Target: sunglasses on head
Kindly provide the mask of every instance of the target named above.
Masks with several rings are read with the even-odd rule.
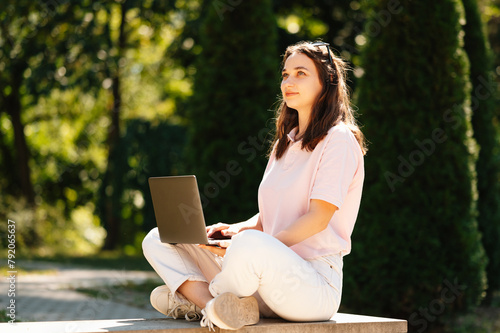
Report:
[[[324,46],[326,47],[328,55],[329,63],[330,64],[333,66],[333,61],[330,53],[330,49],[329,45],[331,44],[324,42],[315,42],[310,45],[318,47]]]

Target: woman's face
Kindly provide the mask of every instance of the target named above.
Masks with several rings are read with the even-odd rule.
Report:
[[[306,112],[310,113],[315,102],[322,89],[322,85],[319,74],[313,61],[307,56],[301,53],[294,53],[286,59],[282,74],[281,90],[282,92],[283,98],[289,108],[293,108],[299,112]]]

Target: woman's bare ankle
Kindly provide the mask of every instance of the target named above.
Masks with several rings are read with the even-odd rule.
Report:
[[[178,292],[180,293],[190,301],[192,302],[201,309],[204,309],[206,305],[213,297],[210,292],[208,283],[200,281],[185,281],[180,287],[179,285]]]

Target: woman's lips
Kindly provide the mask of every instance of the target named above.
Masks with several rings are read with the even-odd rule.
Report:
[[[286,92],[285,95],[287,97],[291,97],[299,94],[297,93],[299,92]]]

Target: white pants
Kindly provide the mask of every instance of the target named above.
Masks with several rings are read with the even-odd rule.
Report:
[[[256,230],[246,230],[234,236],[224,258],[215,255],[209,251],[192,244],[179,244],[173,245],[160,242],[157,227],[145,237],[143,244],[144,255],[155,270],[174,294],[185,281],[203,281],[209,283],[209,290],[214,297],[225,292],[230,292],[240,297],[255,296],[259,302],[259,309],[263,317],[278,316],[291,321],[318,321],[330,319],[339,309],[342,285],[342,258],[340,254],[320,257],[309,260],[304,260],[292,250],[272,236]]]

